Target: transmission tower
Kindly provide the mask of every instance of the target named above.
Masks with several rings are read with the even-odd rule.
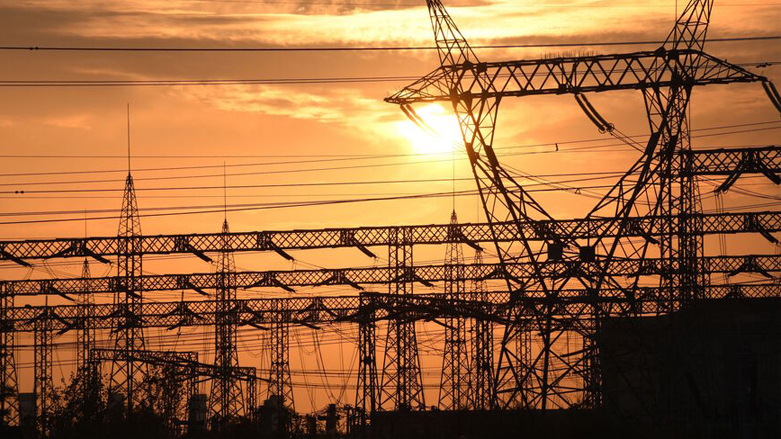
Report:
[[[425,405],[420,369],[414,320],[410,321],[399,315],[398,317],[389,321],[387,331],[378,408],[392,407],[396,410],[424,409]],[[393,296],[411,296],[413,292],[413,283],[415,279],[412,270],[413,262],[411,241],[408,228],[390,230],[389,263],[392,278],[389,284],[389,293]]]
[[[473,326],[472,349],[472,362],[473,378],[472,382],[474,410],[491,410],[494,399],[493,360],[493,323],[485,319],[476,319]],[[472,281],[472,290],[479,302],[488,303],[490,299],[485,280],[478,278]],[[474,258],[474,264],[483,264],[482,250],[476,250]]]
[[[51,319],[43,317],[36,322],[36,329],[34,335],[34,355],[35,359],[34,370],[34,392],[36,397],[37,405],[36,427],[41,436],[46,436],[48,431],[48,417],[53,389],[52,370],[52,345],[50,324]]]
[[[615,260],[628,259],[642,260],[656,255],[673,260],[682,267],[674,272],[661,273],[661,301],[668,303],[665,311],[674,310],[672,304],[699,296],[706,279],[697,259],[702,255],[701,232],[696,221],[699,202],[690,161],[680,161],[689,148],[685,115],[692,86],[768,80],[702,52],[713,1],[691,0],[664,45],[656,51],[624,54],[481,63],[439,0],[427,0],[441,67],[385,100],[402,106],[404,112],[417,124],[425,124],[410,106],[418,102],[450,102],[454,108],[487,218],[490,223],[501,265],[522,260],[531,265],[533,275],[520,280],[505,271],[507,286],[516,299],[545,298],[537,303],[511,307],[510,324],[505,326],[496,373],[497,405],[501,407],[570,407],[595,399],[574,388],[565,375],[586,382],[594,377],[576,376],[584,361],[597,361],[593,351],[575,355],[557,353],[556,347],[573,330],[591,337],[603,312],[597,301],[573,321],[556,318],[555,300],[570,283],[579,284],[596,297],[603,288],[620,288],[631,302],[635,296],[642,270],[628,278],[609,275],[607,267]],[[501,98],[542,94],[573,94],[586,114],[602,130],[642,150],[640,158],[588,215],[586,219],[607,218],[613,232],[608,236],[582,228],[590,221],[583,221],[573,229],[554,231],[555,221],[503,167],[494,152],[493,140]],[[603,119],[586,99],[584,92],[641,89],[645,98],[651,134],[646,145],[636,145]],[[654,236],[646,232],[641,243],[628,238],[639,233],[630,226],[629,217],[679,217]],[[561,261],[580,263],[578,268],[547,276],[543,271],[549,264]],[[498,238],[506,221],[516,225],[517,239],[505,245]],[[647,227],[655,229],[659,226],[653,221]],[[523,225],[537,223],[528,230]],[[766,83],[766,91],[775,89]]]
[[[226,217],[222,226],[223,249],[220,253],[217,266],[218,284],[216,291],[215,341],[215,356],[214,365],[221,373],[217,378],[213,380],[209,400],[209,410],[212,427],[222,431],[231,419],[235,419],[245,412],[244,398],[240,382],[234,375],[233,369],[238,367],[237,340],[236,324],[234,310],[236,299],[235,275],[236,271],[234,256],[233,252],[229,250],[229,225]]]
[[[289,312],[281,301],[276,301],[274,308],[270,331],[271,346],[270,377],[268,392],[268,397],[276,396],[280,398],[280,403],[285,407],[294,411],[294,405],[289,357],[289,329],[288,316]]]
[[[117,279],[123,291],[114,295],[118,313],[116,317],[115,350],[125,352],[124,358],[111,362],[109,393],[114,395],[125,394],[127,414],[132,413],[134,406],[143,400],[143,395],[139,394],[138,384],[143,381],[148,372],[148,367],[146,363],[137,364],[134,360],[133,352],[145,350],[142,322],[143,318],[141,313],[143,288],[136,278],[142,274],[141,239],[141,229],[139,213],[132,174],[130,172],[130,133],[128,116],[128,165],[129,171],[126,179],[120,216],[118,239]]]
[[[0,415],[0,424],[12,426],[19,426],[19,409],[18,386],[14,350],[14,326],[11,318],[11,314],[14,306],[14,296],[9,294],[0,294]]]
[[[57,314],[54,307],[50,307],[47,300],[42,313],[26,322],[34,327],[34,392],[37,404],[36,423],[36,429],[41,437],[48,436],[50,427],[49,420],[54,388],[52,375],[53,333],[55,324],[64,326],[57,332],[61,334],[72,328],[72,324],[68,322]]]
[[[94,303],[93,295],[90,294],[78,295],[78,304],[81,305],[79,315],[80,319],[79,326],[77,333],[77,370],[83,370],[88,364],[90,350],[94,348],[95,338],[95,331],[92,327],[92,320],[89,315],[90,308]],[[87,279],[91,277],[89,261],[85,258],[83,262],[81,278],[83,279],[83,288],[88,288],[88,283]]]
[[[375,321],[376,313],[372,306],[372,302],[363,295],[359,299],[360,313],[358,323],[359,338],[358,342],[359,356],[359,365],[356,401],[360,426],[365,427],[369,416],[377,410],[377,392],[378,388],[377,379],[376,344],[376,325]]]
[[[469,363],[467,339],[467,322],[464,318],[447,317],[445,321],[445,333],[443,359],[443,365],[439,393],[439,408],[445,410],[467,410],[472,405],[471,396],[471,369]],[[464,262],[461,244],[458,239],[458,219],[454,210],[451,216],[451,227],[448,233],[449,242],[446,246],[444,291],[446,299],[459,300],[465,291],[464,268]]]

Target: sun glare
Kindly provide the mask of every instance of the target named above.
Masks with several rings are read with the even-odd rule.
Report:
[[[414,110],[427,127],[419,126],[408,119],[398,122],[397,131],[409,140],[413,150],[418,153],[431,154],[437,154],[450,153],[463,145],[462,139],[456,116],[450,111],[437,104],[430,104],[425,106],[418,107]]]

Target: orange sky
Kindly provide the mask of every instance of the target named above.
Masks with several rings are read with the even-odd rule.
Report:
[[[223,161],[228,166],[228,185],[246,185],[452,178],[451,154],[431,148],[397,108],[381,100],[409,81],[372,84],[227,86],[0,88],[0,238],[5,239],[77,236],[85,234],[84,214],[52,215],[55,210],[89,210],[88,217],[113,216],[119,208],[126,164],[126,103],[131,103],[133,168],[141,211],[180,206],[221,206]],[[44,0],[0,3],[0,41],[2,45],[47,46],[188,47],[342,46],[432,45],[430,23],[422,1],[365,0],[353,8],[340,2],[184,1],[73,1]],[[294,78],[422,75],[437,67],[435,52],[164,53],[88,52],[0,52],[0,80],[96,80],[113,79]],[[657,40],[665,39],[675,15],[675,2],[590,1],[459,1],[449,9],[465,36],[474,44]],[[572,153],[570,141],[603,138],[602,144],[615,144],[609,136],[599,134],[568,95],[503,101],[495,146],[505,148],[504,163],[533,174],[624,170],[638,153],[621,146]],[[451,199],[443,198],[229,212],[231,230],[314,228],[338,226],[444,223],[450,218]],[[693,129],[780,120],[758,84],[697,88],[691,101]],[[451,181],[425,183],[228,189],[229,205],[393,196],[451,191]],[[779,34],[781,3],[732,0],[716,3],[709,34],[713,38]],[[591,96],[591,102],[625,134],[648,134],[641,95],[636,91]],[[146,234],[218,231],[222,213],[179,216],[142,218],[142,229]],[[777,41],[713,44],[706,51],[735,63],[781,61],[781,44]],[[703,137],[726,130],[695,132],[694,147],[778,144],[780,123],[761,131]],[[482,60],[523,59],[566,53],[608,53],[650,49],[654,46],[561,49],[477,50]],[[580,217],[595,200],[570,193],[543,193],[537,197],[554,216]],[[296,253],[298,267],[374,264],[353,251]],[[212,268],[193,258],[173,262],[147,261],[148,272],[207,271]],[[291,264],[271,255],[238,255],[237,264],[242,269],[291,268]],[[475,197],[459,197],[455,204],[461,221],[482,221]],[[52,275],[41,265],[32,273],[2,263],[0,278],[45,277]],[[460,148],[456,165],[457,191],[475,188]],[[738,186],[777,197],[780,190],[762,178],[740,180]],[[114,235],[117,220],[91,220],[86,225],[89,235]],[[80,260],[51,264],[52,274],[78,275]],[[764,203],[768,200],[727,194],[726,207]],[[417,261],[442,260],[444,247],[417,251]],[[781,85],[779,64],[754,71]],[[758,254],[774,251],[759,240],[746,243]],[[15,158],[11,155],[109,156],[113,158],[56,157]],[[447,110],[425,109],[447,127]],[[17,224],[7,222],[69,218],[78,221]],[[114,192],[32,192],[65,189],[106,189]],[[297,402],[304,411],[310,406],[308,396],[298,391]],[[305,293],[337,293],[345,290],[326,286]],[[144,170],[187,166],[215,166],[188,170]],[[179,293],[155,295],[156,300],[175,300]],[[555,141],[563,145],[557,154],[551,146],[532,146]],[[94,264],[93,276],[114,270]],[[319,407],[328,400],[321,391],[314,404]],[[21,174],[74,172],[78,174],[26,175]],[[713,209],[713,198],[706,199],[704,209]],[[435,356],[424,366],[437,369]],[[265,293],[253,290],[244,297],[256,297]],[[609,184],[610,179],[581,184]],[[29,351],[19,361],[30,363]],[[299,358],[292,353],[293,370]]]

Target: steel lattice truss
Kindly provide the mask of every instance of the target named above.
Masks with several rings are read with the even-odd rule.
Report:
[[[233,253],[227,250],[227,239],[224,239],[224,250],[219,253],[216,274],[215,302],[217,306],[215,314],[214,367],[221,372],[212,382],[211,390],[209,394],[209,417],[215,430],[224,430],[230,421],[251,412],[245,405],[244,393],[240,382],[233,376],[231,371],[235,370],[239,365],[238,359],[236,326],[230,318],[229,312],[231,305],[236,299],[237,289],[230,280],[236,272],[235,262]],[[222,227],[223,236],[227,237],[229,226],[226,217]]]
[[[662,47],[652,52],[501,62],[480,62],[439,0],[427,0],[441,67],[388,98],[417,123],[425,125],[410,105],[422,102],[450,102],[455,110],[488,222],[484,224],[452,224],[229,233],[226,222],[223,233],[141,236],[132,178],[128,176],[118,237],[0,241],[0,259],[30,266],[30,260],[64,257],[90,257],[105,263],[116,256],[118,269],[116,277],[0,281],[0,412],[11,424],[19,421],[12,334],[35,331],[42,386],[46,384],[52,332],[80,331],[85,346],[94,336],[86,331],[111,330],[117,335],[116,349],[103,359],[113,362],[111,377],[114,388],[124,388],[130,410],[139,396],[133,388],[144,373],[133,365],[152,362],[143,344],[143,329],[215,325],[217,365],[198,365],[199,373],[224,378],[227,371],[237,371],[233,342],[237,325],[272,331],[272,372],[268,392],[292,403],[288,350],[288,326],[301,325],[317,330],[322,324],[359,324],[359,363],[357,405],[363,413],[385,408],[424,408],[415,321],[437,321],[459,333],[450,338],[452,348],[461,346],[463,324],[472,324],[475,334],[472,356],[464,360],[475,364],[475,386],[467,396],[466,408],[502,408],[599,407],[601,393],[594,330],[600,319],[617,316],[665,314],[676,310],[691,301],[751,297],[780,297],[779,282],[751,285],[710,285],[710,274],[756,273],[769,278],[781,268],[779,255],[704,256],[703,237],[708,234],[757,233],[778,244],[772,233],[781,231],[781,211],[702,214],[697,177],[726,176],[718,191],[728,190],[743,174],[761,174],[777,184],[781,183],[781,149],[777,147],[695,150],[688,144],[687,107],[694,86],[762,82],[775,104],[781,107],[767,79],[703,52],[713,0],[691,0]],[[501,164],[492,145],[501,98],[548,94],[574,94],[583,111],[598,127],[623,141],[631,142],[598,114],[583,93],[637,89],[643,93],[651,133],[637,160],[583,219],[557,220],[550,215]],[[372,246],[389,248],[388,268],[233,272],[232,252],[273,251],[290,260],[289,250],[352,247],[373,258]],[[467,244],[480,252],[482,243],[493,243],[500,262],[414,266],[411,258],[414,244]],[[360,290],[372,284],[388,284],[388,294],[362,293],[349,296],[236,300],[236,288],[275,287],[292,292],[297,286],[344,285]],[[191,253],[208,262],[212,252],[219,252],[219,272],[172,275],[142,275],[141,258],[148,255]],[[115,293],[114,304],[79,303],[46,307],[13,307],[14,296],[37,295],[87,296],[97,293]],[[144,291],[192,290],[218,300],[166,302],[142,302]],[[237,395],[232,377],[214,391],[223,417],[240,411],[228,401]],[[388,321],[385,364],[377,371],[375,328],[378,321]],[[412,295],[414,283],[431,284],[445,281],[447,294]],[[582,337],[582,344],[573,353],[557,349],[563,337],[573,331]],[[504,325],[499,359],[491,359],[492,325]],[[449,382],[462,379],[455,355],[444,362],[452,371]],[[485,292],[485,281],[503,281],[505,292]],[[459,282],[473,281],[474,293],[462,293]]]
[[[454,110],[489,224],[494,225],[495,245],[502,265],[526,262],[533,273],[528,279],[505,275],[508,290],[524,295],[541,294],[555,302],[574,279],[601,295],[604,288],[617,288],[634,297],[643,273],[622,280],[611,275],[609,262],[617,260],[646,260],[654,254],[679,265],[675,272],[659,278],[661,312],[671,312],[694,298],[702,298],[707,284],[707,268],[703,266],[701,210],[695,167],[717,174],[721,164],[699,159],[688,143],[687,106],[694,86],[736,83],[763,82],[766,91],[774,89],[767,79],[703,52],[713,0],[690,0],[664,44],[653,52],[500,62],[481,62],[439,0],[426,0],[439,55],[440,67],[385,100],[400,105],[403,112],[422,128],[427,126],[410,105],[436,101],[449,102]],[[538,242],[521,232],[526,224],[554,219],[501,164],[493,148],[499,104],[503,98],[543,94],[573,94],[582,110],[600,129],[640,149],[640,157],[588,214],[586,219],[605,218],[611,236],[583,228],[585,220],[567,235],[548,234]],[[520,310],[505,328],[497,370],[494,406],[507,407],[542,408],[600,404],[598,387],[593,374],[597,368],[594,339],[584,331],[583,355],[573,358],[560,355],[554,347],[565,333],[555,329],[551,303]],[[651,133],[645,146],[634,143],[601,116],[588,101],[583,93],[639,89],[643,94]],[[709,152],[734,167],[721,189],[726,189],[748,168],[762,173],[778,184],[779,176],[768,170],[763,151],[734,153]],[[576,271],[563,276],[551,277],[544,268],[551,260],[606,260],[600,271],[586,277]],[[652,220],[649,228],[660,231],[640,241],[631,239],[630,217],[678,217],[678,223],[661,225]],[[564,376],[586,370],[592,375],[582,377],[585,394],[575,398]],[[498,227],[509,222],[516,225],[517,239],[509,243],[498,239]],[[542,346],[533,353],[528,338],[533,331],[541,334]],[[767,92],[778,108],[777,93]],[[531,317],[532,325],[518,323]],[[597,305],[592,313],[599,318]]]
[[[468,322],[460,318],[447,318],[444,322],[445,328],[444,349],[438,403],[439,408],[445,410],[465,410],[475,406],[472,400],[471,383],[472,372],[470,368],[467,333]],[[464,275],[463,254],[461,244],[453,243],[446,246],[444,290],[445,297],[449,299],[456,299],[465,292],[467,279]],[[455,228],[458,223],[455,211],[451,214],[451,225]]]
[[[180,425],[186,422],[188,407],[197,391],[197,384],[201,378],[210,379],[214,382],[224,379],[226,374],[234,381],[245,383],[247,402],[250,406],[255,407],[257,384],[258,380],[255,368],[249,367],[226,367],[220,364],[207,364],[198,361],[198,354],[194,352],[169,352],[138,350],[128,354],[125,350],[107,349],[91,349],[88,360],[91,367],[90,372],[96,379],[99,375],[98,368],[102,362],[129,362],[162,367],[166,372],[166,382],[174,388],[154,397],[163,399],[165,408],[164,418],[169,421],[171,429],[178,429]],[[181,386],[184,390],[182,396],[176,393]],[[217,311],[215,320],[219,319]],[[251,417],[252,412],[246,414]]]
[[[699,51],[691,50],[680,50],[675,57],[663,50],[624,54],[498,62],[475,63],[474,59],[451,65],[444,65],[393,95],[388,101],[402,105],[424,102],[452,102],[454,97],[448,82],[451,78],[462,82],[456,98],[460,100],[485,99],[551,94],[567,94],[622,90],[640,90],[657,87],[667,87],[681,79],[676,75],[683,58],[696,57],[701,59],[688,82],[693,86],[742,82],[757,82],[758,77],[742,68]]]
[[[214,296],[207,291],[222,288],[235,288],[275,287],[290,291],[295,287],[314,287],[326,285],[340,285],[362,290],[364,285],[383,285],[395,282],[412,283],[416,282],[430,286],[432,282],[448,282],[452,276],[451,271],[456,270],[463,281],[505,280],[506,275],[522,281],[532,278],[536,273],[528,261],[503,264],[497,263],[456,264],[408,266],[402,271],[387,267],[278,271],[238,272],[225,275],[218,273],[203,273],[160,275],[145,275],[136,277],[133,291],[143,292],[191,290],[206,296]],[[679,261],[659,258],[619,259],[588,262],[573,260],[548,261],[539,267],[540,272],[548,278],[589,278],[601,273],[614,277],[641,276],[669,276],[679,273],[682,269]],[[14,296],[51,295],[76,295],[123,292],[127,289],[122,278],[114,277],[88,278],[0,281],[0,294]],[[708,273],[735,275],[741,273],[753,273],[770,277],[769,273],[781,271],[781,258],[774,255],[712,256],[701,258],[701,265]]]
[[[142,256],[138,253],[141,243],[140,239],[141,231],[139,212],[132,175],[128,172],[123,197],[118,235],[117,277],[126,287],[115,294],[114,302],[126,311],[122,316],[128,320],[118,325],[115,335],[115,349],[124,351],[126,357],[131,357],[133,352],[145,350],[143,329],[130,323],[139,316],[142,303],[142,291],[135,291],[136,278],[142,274]],[[110,372],[109,390],[115,392],[123,392],[126,398],[126,406],[128,414],[132,413],[134,405],[141,403],[150,396],[137,391],[137,386],[147,375],[147,365],[115,358],[111,363]]]
[[[674,216],[651,216],[626,217],[623,231],[612,219],[595,217],[580,219],[526,219],[517,223],[505,222],[490,224],[458,224],[455,239],[449,233],[450,225],[431,225],[388,227],[370,227],[312,230],[237,232],[228,233],[227,248],[233,252],[256,251],[277,251],[351,247],[365,250],[373,257],[366,247],[391,245],[393,234],[401,233],[409,237],[410,245],[443,244],[458,242],[469,244],[516,241],[520,233],[530,241],[548,240],[553,236],[574,239],[582,239],[597,235],[609,238],[619,235],[632,237],[658,235],[661,230],[677,227],[679,219]],[[0,241],[0,260],[13,261],[25,265],[27,259],[44,259],[60,257],[92,257],[107,263],[108,257],[117,257],[120,239],[116,237],[91,237],[87,238],[63,238],[43,240]],[[143,256],[190,253],[212,261],[205,253],[222,251],[224,239],[221,233],[201,234],[139,236],[136,252]],[[772,232],[781,230],[781,212],[760,212],[699,214],[695,216],[705,234],[755,232],[765,231]],[[728,167],[715,158],[701,161],[714,175],[724,175],[726,169],[738,169],[742,156],[731,151],[717,154],[731,163]],[[773,153],[774,161],[770,169],[775,173],[781,172],[781,161],[777,153]]]
[[[507,317],[512,309],[532,306],[542,303],[550,303],[556,318],[564,325],[594,306],[594,292],[587,289],[564,289],[557,300],[553,301],[541,294],[535,296],[504,292],[462,293],[457,299],[450,299],[441,294],[419,294],[400,297],[384,293],[362,293],[355,295],[320,297],[246,299],[235,300],[229,313],[238,326],[248,326],[267,331],[272,323],[281,321],[289,325],[300,325],[315,330],[323,329],[319,325],[348,323],[369,325],[401,316],[408,322],[456,317],[483,320],[495,323],[508,323]],[[99,330],[117,329],[118,319],[126,310],[120,305],[110,304],[78,305],[80,304],[61,305],[16,307],[9,310],[7,323],[17,332],[35,332],[36,319],[49,318],[49,329],[60,334],[73,330],[81,330],[87,320],[91,322],[90,327]],[[217,313],[217,302],[211,300],[195,301],[185,300],[170,302],[147,302],[142,305],[143,318],[133,321],[137,327],[175,329],[181,327],[214,326]],[[605,289],[600,292],[599,312],[606,315],[620,316],[631,310],[644,314],[656,314],[660,309],[658,298],[662,287],[638,287],[636,296],[628,298],[621,289]],[[781,297],[781,285],[777,283],[746,285],[713,285],[705,287],[710,299]]]

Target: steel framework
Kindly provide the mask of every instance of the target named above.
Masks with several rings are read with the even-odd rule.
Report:
[[[445,332],[443,362],[439,393],[439,408],[446,410],[463,410],[473,407],[471,389],[471,370],[469,362],[467,335],[467,328],[468,322],[460,318],[448,318],[444,320]],[[459,243],[455,242],[446,245],[444,292],[446,299],[456,300],[465,291],[466,283],[464,272],[464,264],[462,249]],[[456,233],[458,221],[456,214],[453,210],[451,217],[452,232]]]
[[[203,273],[137,276],[136,281],[137,291],[142,292],[189,290],[202,295],[208,295],[207,290],[222,288],[240,288],[273,287],[292,292],[294,287],[314,287],[328,285],[348,286],[357,291],[363,290],[365,285],[382,285],[394,283],[418,283],[431,287],[434,282],[447,282],[451,275],[450,271],[455,270],[463,281],[501,281],[510,276],[520,281],[525,281],[535,276],[534,267],[526,261],[506,263],[490,263],[406,266],[402,269],[384,267],[280,271],[257,271],[237,272],[225,277],[218,273]],[[612,277],[647,277],[676,275],[686,268],[677,261],[666,258],[649,258],[643,259],[622,259],[585,261],[574,259],[551,260],[539,268],[545,278],[560,279],[575,275],[585,277],[603,272]],[[45,295],[69,296],[77,295],[122,292],[124,287],[122,280],[115,277],[94,278],[84,278],[0,281],[0,294],[14,297]],[[700,258],[700,263],[704,271],[715,274],[759,273],[769,278],[769,273],[781,270],[781,262],[776,254],[759,254],[736,256],[708,256]]]
[[[86,314],[90,309],[90,305],[94,304],[94,296],[91,294],[83,294],[78,297],[77,303],[82,304],[82,313],[80,321],[77,324],[77,368],[82,368],[87,365],[90,350],[94,348],[95,338],[95,331],[90,325],[91,321]],[[91,277],[89,261],[85,258],[82,268],[81,278],[86,280]],[[89,288],[88,282],[84,281],[82,287],[86,292]]]
[[[220,373],[213,379],[209,396],[208,410],[211,424],[215,430],[224,430],[229,422],[247,413],[241,384],[230,372],[239,366],[237,350],[237,340],[236,325],[230,312],[236,300],[236,288],[231,278],[235,276],[236,270],[233,253],[229,249],[228,238],[229,228],[227,217],[222,224],[223,242],[223,250],[219,254],[216,273],[217,282],[215,302],[217,306],[215,317],[215,341],[214,345],[215,353],[214,366]]]
[[[472,354],[471,358],[473,374],[472,386],[474,410],[486,410],[490,409],[494,397],[493,393],[494,387],[494,374],[493,370],[494,362],[493,356],[494,346],[494,339],[493,335],[494,325],[492,321],[484,319],[477,319],[473,322],[472,331]],[[476,298],[479,302],[488,303],[490,298],[484,279],[474,279],[472,283],[471,291],[475,294]],[[476,251],[473,264],[480,266],[483,262],[482,251]]]
[[[767,79],[703,52],[713,0],[691,0],[663,45],[656,51],[624,54],[486,63],[480,61],[439,0],[426,0],[441,64],[436,70],[387,98],[387,102],[399,104],[406,115],[419,124],[425,124],[410,106],[415,103],[440,101],[452,103],[489,224],[516,224],[516,240],[503,244],[492,227],[501,265],[523,260],[533,269],[530,278],[505,277],[508,290],[524,295],[537,291],[554,301],[571,281],[600,293],[604,287],[621,288],[631,298],[639,286],[640,273],[630,279],[613,277],[607,268],[612,260],[635,259],[641,262],[655,252],[665,259],[676,262],[681,269],[660,277],[660,302],[666,303],[668,312],[690,299],[701,297],[706,278],[700,260],[702,253],[702,227],[696,220],[701,210],[685,116],[690,93],[694,86],[743,82],[763,82],[768,90]],[[623,140],[629,141],[600,116],[586,99],[584,93],[616,90],[642,90],[652,133],[647,144],[641,147],[641,157],[585,218],[607,217],[613,236],[580,228],[586,221],[567,234],[548,234],[535,243],[523,231],[524,225],[539,219],[554,221],[548,213],[501,164],[492,146],[501,98],[546,94],[574,94],[582,109],[597,126]],[[555,346],[567,333],[555,330],[556,323],[550,304],[523,309],[505,328],[497,370],[495,406],[532,408],[567,407],[586,404],[599,405],[593,384],[586,386],[585,398],[575,397],[564,375],[584,370],[583,362],[593,362],[588,370],[599,370],[594,352],[573,356],[559,354]],[[550,277],[543,268],[550,262],[564,259],[602,260],[607,262],[600,271],[587,274],[574,272],[559,278]],[[628,237],[631,216],[678,217],[675,227],[669,222],[639,244]],[[531,331],[539,333],[540,346],[533,347],[527,342]],[[594,304],[595,325],[599,325],[601,306]],[[525,326],[524,316],[532,316],[533,326]],[[741,174],[736,163],[731,180]],[[593,381],[593,376],[580,376],[581,381]],[[582,331],[587,339],[593,328]],[[768,175],[777,182],[779,178],[769,171]]]
[[[141,245],[141,232],[139,212],[132,175],[129,172],[126,180],[120,217],[117,258],[117,270],[118,290],[114,300],[119,307],[116,316],[115,349],[126,354],[111,361],[109,389],[109,393],[123,393],[126,399],[127,414],[132,413],[134,405],[142,401],[146,397],[139,391],[138,384],[144,381],[147,371],[146,363],[135,364],[133,352],[145,350],[143,327],[137,323],[143,319],[142,310],[142,297],[143,291],[139,286],[137,280],[142,274],[142,256],[139,252]]]
[[[35,333],[35,388],[41,399],[41,431],[45,432],[47,400],[51,390],[51,341],[55,331],[78,330],[78,360],[83,365],[88,353],[111,363],[110,389],[126,395],[128,412],[144,397],[138,388],[150,362],[173,363],[195,375],[212,377],[210,415],[218,429],[226,420],[255,408],[255,371],[237,367],[236,332],[239,325],[269,330],[271,362],[268,392],[293,409],[289,359],[289,326],[358,323],[359,370],[356,403],[363,426],[369,413],[385,409],[405,410],[425,408],[415,323],[422,320],[440,322],[446,332],[439,406],[448,409],[599,407],[601,403],[600,371],[595,336],[604,318],[675,312],[692,301],[746,297],[780,297],[779,281],[753,285],[711,285],[710,274],[756,273],[768,278],[781,269],[779,255],[704,256],[703,241],[706,234],[758,233],[778,245],[772,233],[781,231],[781,211],[703,214],[700,207],[698,177],[726,176],[717,192],[727,191],[743,174],[762,174],[776,184],[781,183],[781,147],[692,150],[686,121],[690,94],[696,85],[762,82],[773,103],[781,109],[781,98],[767,79],[703,52],[713,0],[691,0],[661,48],[651,52],[481,63],[439,0],[427,0],[441,67],[385,100],[399,105],[415,123],[425,124],[410,105],[423,102],[450,102],[456,114],[488,223],[459,225],[454,214],[450,224],[230,233],[226,219],[221,233],[142,236],[132,176],[127,175],[118,237],[0,241],[0,259],[27,266],[35,259],[89,257],[104,263],[117,256],[117,276],[90,279],[87,260],[81,278],[0,281],[0,412],[5,422],[18,423],[19,411],[14,351],[14,333]],[[502,165],[492,146],[501,99],[544,94],[573,94],[580,107],[599,129],[639,148],[639,158],[583,219],[555,220]],[[372,245],[389,247],[389,267],[235,272],[234,251],[273,251],[292,261],[291,250],[352,247],[373,258]],[[638,89],[643,95],[651,134],[644,145],[634,143],[596,112],[585,93]],[[204,365],[184,354],[145,351],[143,329],[215,326],[215,365]],[[388,285],[388,294],[364,293],[341,296],[238,300],[238,288],[277,287],[292,293],[297,286],[345,285],[359,291],[370,285]],[[217,273],[143,275],[142,257],[156,254],[189,253],[211,263],[210,252],[218,252]],[[143,292],[189,290],[208,296],[207,289],[216,290],[215,300],[144,303]],[[413,265],[413,245],[447,244],[445,265]],[[77,304],[38,307],[14,307],[15,296],[79,295]],[[377,372],[376,331],[378,322],[388,322],[382,372]],[[114,351],[93,350],[95,330],[111,330],[116,338]],[[415,282],[433,288],[433,282],[444,282],[444,294],[412,295]],[[481,243],[493,243],[500,261],[482,264]],[[493,359],[493,327],[504,326],[498,360]],[[114,293],[114,304],[94,304],[88,299],[96,293]],[[462,243],[476,249],[475,264],[463,264]],[[488,292],[487,280],[503,282],[502,291]],[[473,344],[466,344],[467,324],[472,323]],[[579,346],[569,348],[569,335],[577,334]]]
[[[402,314],[398,315],[389,320],[386,335],[385,353],[380,384],[378,409],[390,407],[396,410],[425,409],[425,404],[415,328],[415,322]],[[413,283],[416,279],[430,286],[428,282],[417,277],[413,270],[413,250],[412,241],[407,229],[397,229],[397,233],[390,238],[389,255],[389,277],[388,282],[390,295],[398,301],[413,296]]]
[[[448,231],[452,229],[449,224],[387,227],[368,227],[312,230],[233,232],[229,234],[228,244],[232,252],[259,251],[276,251],[288,259],[293,258],[284,251],[329,248],[357,248],[371,257],[375,256],[367,247],[392,245],[392,238],[399,234],[407,235],[411,245],[448,244]],[[619,227],[612,218],[593,217],[572,219],[523,219],[518,222],[499,222],[491,224],[459,224],[457,241],[471,246],[480,243],[507,243],[516,241],[521,233],[531,242],[549,240],[553,237],[566,237],[579,241],[596,235],[614,239],[620,232],[623,237],[642,237],[658,235],[663,229],[676,227],[680,219],[676,216],[647,215],[629,216],[623,219],[623,228]],[[24,266],[32,265],[26,260],[65,257],[90,257],[107,264],[110,258],[118,255],[119,237],[90,237],[85,238],[63,238],[40,240],[0,241],[0,260],[11,261]],[[134,252],[140,256],[178,254],[193,254],[208,262],[213,260],[205,253],[222,251],[223,239],[221,234],[201,234],[137,236]],[[693,216],[701,225],[703,234],[726,234],[781,230],[781,211],[739,212],[700,214]],[[742,155],[720,152],[706,162],[713,175],[733,174],[740,165]],[[781,158],[774,152],[774,161],[769,168],[772,175],[781,172]],[[781,148],[773,146],[773,152]]]

